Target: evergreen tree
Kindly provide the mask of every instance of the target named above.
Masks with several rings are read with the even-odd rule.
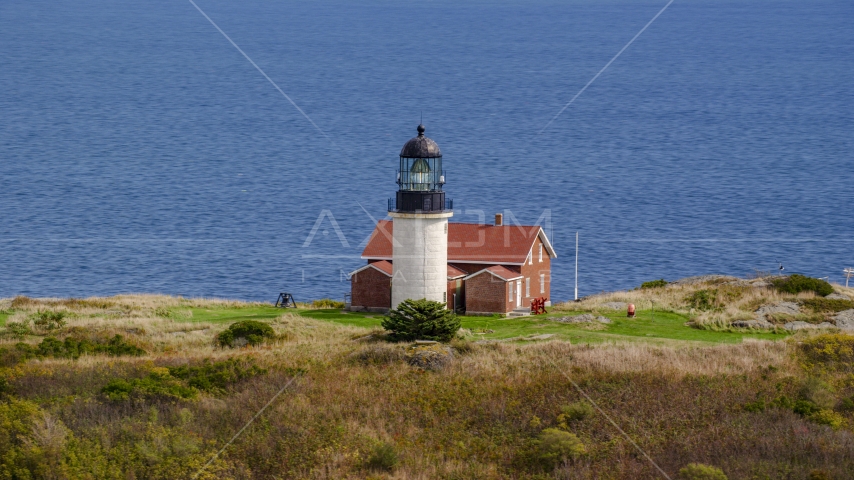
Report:
[[[382,321],[382,325],[385,330],[389,331],[394,339],[409,341],[416,340],[431,340],[445,342],[453,338],[460,327],[460,319],[452,312],[446,309],[445,303],[423,299],[417,300],[408,299],[398,305],[397,309],[392,309]]]

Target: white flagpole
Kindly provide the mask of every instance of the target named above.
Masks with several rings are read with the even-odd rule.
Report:
[[[576,232],[576,244],[575,267],[575,299],[577,302],[578,298],[578,232]]]

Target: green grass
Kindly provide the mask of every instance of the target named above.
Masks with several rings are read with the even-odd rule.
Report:
[[[651,343],[695,342],[718,343],[739,343],[745,338],[751,338],[775,340],[784,338],[786,334],[717,332],[692,328],[684,325],[688,318],[678,314],[667,312],[639,311],[635,319],[628,319],[621,311],[605,315],[613,321],[601,330],[590,330],[585,325],[560,323],[549,320],[549,317],[577,315],[584,312],[563,312],[534,317],[524,317],[520,319],[492,317],[462,317],[462,327],[474,331],[476,338],[498,340],[545,334],[554,334],[556,339],[569,340],[575,343],[598,343],[620,341],[641,341]],[[380,327],[382,314],[374,313],[352,312],[343,313],[337,309],[282,309],[269,305],[238,307],[240,308],[191,308],[192,316],[186,319],[176,318],[177,321],[228,324],[243,320],[272,320],[285,313],[294,313],[310,318],[346,325],[368,328]],[[4,326],[11,312],[0,312],[0,326]],[[187,311],[183,307],[175,311]]]
[[[475,332],[493,330],[495,332],[476,336],[488,339],[504,339],[543,334],[555,334],[555,338],[569,340],[575,343],[596,343],[620,341],[641,341],[651,343],[670,343],[677,341],[719,343],[740,343],[744,338],[781,339],[786,335],[767,333],[736,333],[701,330],[685,326],[688,318],[677,313],[640,311],[634,319],[627,319],[623,313],[603,314],[613,321],[601,330],[590,330],[588,325],[580,324],[565,324],[549,320],[550,317],[569,316],[585,312],[564,312],[535,317],[524,317],[520,319],[509,319],[478,317],[464,317],[462,326]]]
[[[236,308],[189,308],[192,312],[192,317],[184,319],[178,319],[178,321],[195,322],[224,323],[231,323],[243,320],[272,320],[285,313],[285,309],[282,309],[271,306],[251,306]],[[176,308],[175,311],[186,311],[186,308]],[[286,309],[290,312],[294,309]]]
[[[545,316],[515,318],[481,317],[462,317],[462,327],[474,331],[476,338],[498,340],[553,333],[555,339],[569,340],[575,343],[597,343],[623,341],[640,341],[650,343],[694,342],[717,343],[739,343],[745,338],[751,338],[775,340],[785,338],[785,334],[719,332],[692,328],[684,325],[689,319],[679,313],[640,311],[634,319],[628,319],[622,312],[604,315],[613,321],[601,330],[590,330],[586,325],[558,323],[548,319],[552,317],[576,315],[584,312],[569,312],[551,313]],[[337,309],[282,309],[271,306],[251,306],[253,307],[216,309],[192,308],[193,316],[185,321],[197,322],[230,323],[241,320],[271,320],[284,313],[294,313],[310,318],[346,325],[368,328],[380,327],[382,313],[345,312]]]

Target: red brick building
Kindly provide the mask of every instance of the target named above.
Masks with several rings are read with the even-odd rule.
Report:
[[[517,309],[529,309],[533,298],[550,298],[550,262],[556,255],[543,229],[538,226],[503,225],[498,214],[495,225],[448,222],[447,275],[446,301],[449,307],[470,314],[505,314]],[[394,281],[407,281],[393,278],[392,252],[393,222],[379,221],[361,257],[369,262],[365,266],[351,273],[351,306],[352,310],[387,311],[391,306],[391,291]]]

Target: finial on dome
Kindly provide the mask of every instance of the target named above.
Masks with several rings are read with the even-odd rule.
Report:
[[[424,124],[419,124],[417,128],[419,138],[424,136],[425,128],[423,125]]]

